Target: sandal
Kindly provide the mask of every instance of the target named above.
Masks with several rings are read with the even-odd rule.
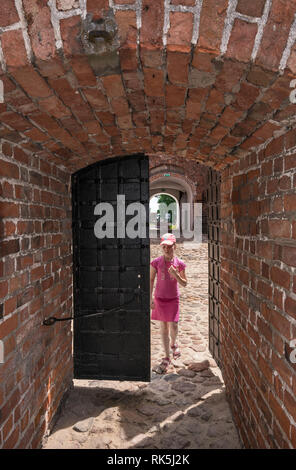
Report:
[[[166,373],[171,363],[171,361],[169,357],[165,357],[167,358],[163,358],[161,363],[155,368],[153,369],[156,373],[161,374],[162,374]]]
[[[171,348],[173,351],[173,357],[175,360],[179,358],[181,355],[181,353],[178,345],[176,344],[175,344],[171,346]]]

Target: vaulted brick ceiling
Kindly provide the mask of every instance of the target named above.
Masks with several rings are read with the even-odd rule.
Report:
[[[0,20],[0,42],[1,78],[4,84],[4,103],[0,104],[1,121],[0,136],[37,153],[50,161],[54,161],[73,171],[94,162],[108,157],[141,152],[156,154],[176,155],[221,169],[255,147],[294,126],[295,105],[290,102],[290,82],[296,75],[296,26],[294,18],[296,11],[296,0],[181,0],[10,0],[1,3]]]

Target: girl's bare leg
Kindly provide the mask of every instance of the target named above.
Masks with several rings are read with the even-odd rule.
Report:
[[[170,322],[169,325],[171,341],[171,345],[175,345],[177,340],[178,332],[178,323],[176,322]]]
[[[164,348],[165,354],[166,357],[170,357],[170,353],[169,334],[169,326],[168,322],[161,322],[161,333],[162,343]]]

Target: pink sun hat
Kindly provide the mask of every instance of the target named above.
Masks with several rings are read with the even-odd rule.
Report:
[[[160,246],[161,245],[167,245],[172,246],[175,242],[176,244],[176,239],[174,235],[171,233],[165,233],[161,238]]]

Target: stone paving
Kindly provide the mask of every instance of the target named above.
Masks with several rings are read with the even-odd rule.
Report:
[[[179,343],[182,354],[181,358],[173,362],[166,374],[160,375],[152,372],[151,383],[84,380],[74,380],[74,385],[65,401],[58,419],[51,433],[44,441],[43,449],[185,449],[237,449],[242,448],[225,395],[225,388],[220,370],[208,350],[208,275],[207,244],[203,243],[193,249],[189,249],[189,245],[178,244],[176,255],[185,261],[188,284],[186,288],[181,288],[181,310],[179,326]],[[152,367],[159,362],[163,355],[160,338],[159,324],[151,321],[151,347]],[[151,245],[151,259],[161,254],[159,246]]]

